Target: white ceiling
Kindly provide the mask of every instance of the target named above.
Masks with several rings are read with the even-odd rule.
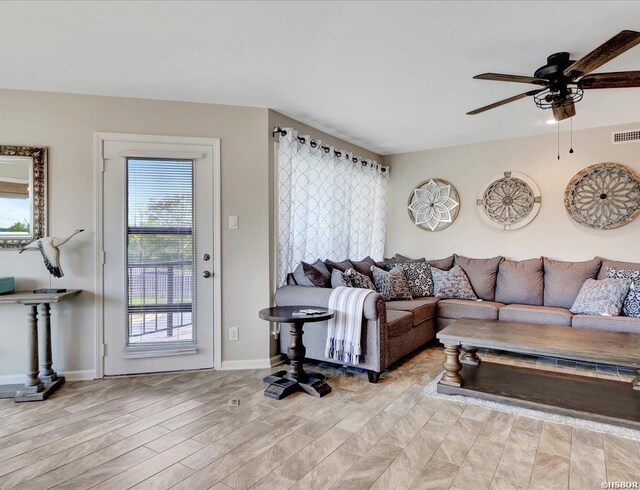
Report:
[[[498,2],[259,2],[1,2],[0,88],[9,88],[203,102],[271,108],[374,151],[385,154],[545,133],[556,130],[543,122],[552,115],[535,107],[532,100],[523,100],[480,115],[466,116],[466,111],[536,87],[521,84],[472,80],[473,75],[488,71],[528,75],[545,63],[548,55],[558,51],[569,51],[578,58],[623,29],[640,29],[640,2]],[[574,129],[640,121],[640,89],[590,90],[577,106]],[[640,45],[598,70],[607,71],[640,69]]]

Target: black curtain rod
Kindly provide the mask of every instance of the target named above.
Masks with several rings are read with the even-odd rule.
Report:
[[[360,158],[354,156],[350,159],[354,163],[360,162],[364,166],[369,166],[374,167],[374,163],[370,161]],[[287,136],[287,131],[277,126],[272,130],[272,137],[276,137],[278,135],[283,136]],[[334,155],[340,159],[344,154],[345,158],[348,158],[348,155],[346,151],[334,150]],[[317,148],[319,143],[311,138],[308,143],[312,148]],[[378,169],[379,168],[383,173],[387,172],[387,168],[378,164],[375,164],[375,168]],[[306,138],[299,136],[297,138],[300,143],[303,144],[307,143]],[[321,147],[327,154],[332,149],[328,146],[321,145]]]

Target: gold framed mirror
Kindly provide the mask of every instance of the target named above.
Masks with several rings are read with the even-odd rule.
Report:
[[[47,221],[47,147],[5,146],[0,146],[0,250],[19,249],[46,235]]]

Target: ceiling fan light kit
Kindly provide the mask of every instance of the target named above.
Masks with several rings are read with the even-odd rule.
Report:
[[[486,73],[475,76],[474,79],[534,84],[543,87],[519,94],[468,112],[467,115],[475,115],[527,97],[533,97],[536,106],[542,109],[551,109],[557,122],[569,119],[576,115],[575,104],[582,100],[585,90],[613,88],[625,88],[640,87],[640,71],[600,73],[591,73],[596,69],[640,43],[640,32],[624,30],[578,60],[572,60],[569,52],[554,53],[547,58],[547,64],[537,69],[532,76],[524,76],[494,73]],[[574,153],[572,147],[570,153]]]

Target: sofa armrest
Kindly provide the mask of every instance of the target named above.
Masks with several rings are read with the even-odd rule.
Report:
[[[298,305],[328,308],[329,299],[333,289],[329,288],[323,288],[291,285],[279,288],[275,294],[275,302],[277,306],[293,306]],[[386,324],[386,310],[384,301],[382,297],[378,292],[367,296],[364,305],[364,310],[363,314],[365,319],[376,321],[383,315],[385,316],[383,324]]]

